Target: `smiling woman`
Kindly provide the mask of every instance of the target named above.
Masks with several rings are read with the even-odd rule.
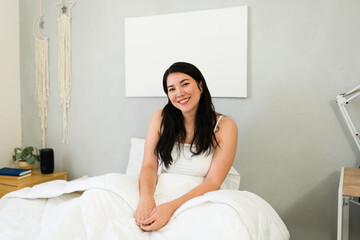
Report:
[[[217,119],[220,114],[216,113],[213,105],[211,95],[206,83],[205,78],[197,67],[189,63],[181,62],[177,62],[170,66],[165,72],[163,78],[163,89],[168,97],[168,102],[162,111],[161,125],[162,131],[156,150],[158,151],[166,167],[171,163],[171,152],[175,142],[190,144],[196,146],[196,151],[192,152],[197,155],[203,152],[207,152],[218,143],[215,133],[213,132]],[[236,124],[229,119],[233,124],[236,128]]]
[[[207,87],[205,79],[199,69],[190,63],[178,62],[170,66],[166,71],[163,78],[163,88],[168,97],[168,102],[164,109],[155,112],[150,122],[146,139],[145,150],[140,178],[140,199],[136,214],[137,223],[142,230],[149,231],[157,230],[166,225],[175,211],[186,202],[191,199],[202,195],[208,192],[217,190],[224,180],[232,165],[236,151],[237,141],[237,127],[234,121],[215,112],[210,93]],[[203,182],[189,191],[168,202],[156,206],[154,196],[157,181],[158,161],[159,154],[165,172],[205,177]]]

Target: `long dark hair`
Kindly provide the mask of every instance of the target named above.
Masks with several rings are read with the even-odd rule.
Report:
[[[197,83],[199,87],[201,82],[203,91],[200,98],[195,119],[195,126],[193,139],[192,139],[190,148],[193,155],[198,155],[205,152],[209,154],[214,145],[218,145],[214,132],[214,128],[216,123],[216,113],[212,101],[211,96],[203,76],[199,69],[195,66],[189,63],[183,62],[176,62],[169,67],[165,72],[163,78],[163,89],[166,94],[168,94],[167,80],[169,74],[178,72],[186,74],[192,77]],[[166,168],[170,166],[173,160],[171,156],[171,152],[176,142],[184,142],[186,138],[186,132],[184,124],[184,118],[182,112],[174,106],[168,98],[168,102],[162,112],[161,131],[160,138],[155,149],[155,154],[160,156],[162,162]],[[193,152],[193,144],[197,148]]]

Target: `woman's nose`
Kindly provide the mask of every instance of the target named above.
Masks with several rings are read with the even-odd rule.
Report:
[[[178,88],[176,94],[178,97],[184,95],[184,90],[182,88]]]

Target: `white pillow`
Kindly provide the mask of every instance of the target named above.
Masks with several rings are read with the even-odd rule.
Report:
[[[131,143],[129,157],[128,165],[126,170],[126,174],[134,176],[139,176],[140,174],[144,152],[144,148],[145,140],[143,139],[135,138],[131,138]]]
[[[140,174],[141,167],[144,153],[144,147],[145,141],[144,139],[136,138],[131,138],[131,145],[130,149],[128,165],[126,170],[126,174],[134,176],[139,176]],[[227,189],[238,190],[240,185],[240,176],[238,172],[232,166],[228,174],[220,188],[221,189]]]
[[[237,170],[233,167],[232,166],[228,174],[220,187],[220,189],[227,189],[234,190],[238,190],[240,186],[240,178],[241,180],[240,174],[236,171]]]

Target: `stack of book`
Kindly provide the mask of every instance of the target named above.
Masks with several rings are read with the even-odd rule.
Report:
[[[31,175],[31,169],[10,168],[1,168],[0,171],[0,180],[17,180],[22,179]]]

